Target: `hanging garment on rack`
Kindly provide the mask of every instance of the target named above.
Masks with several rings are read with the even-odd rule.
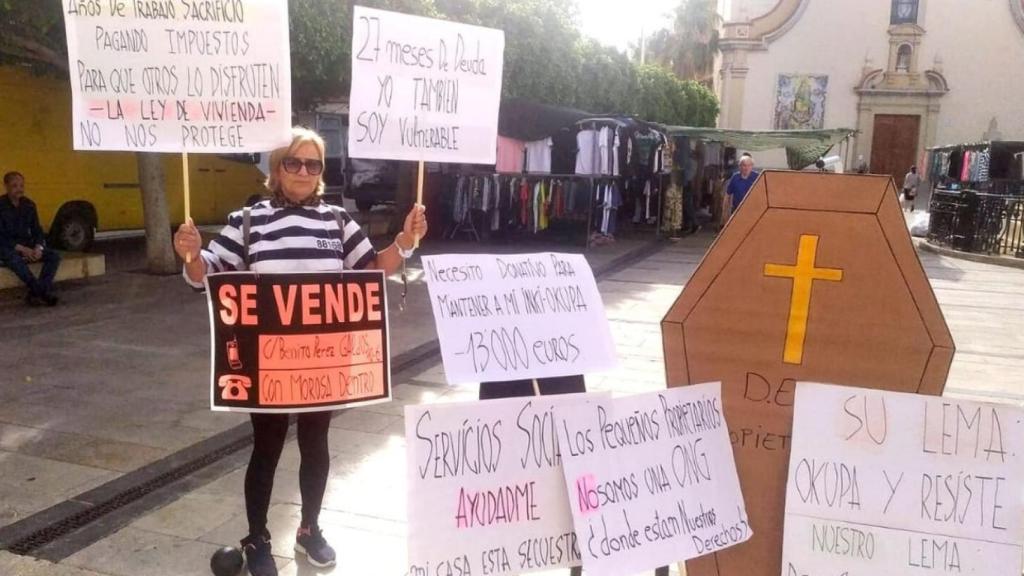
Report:
[[[978,166],[978,170],[977,181],[982,182],[988,182],[990,179],[991,155],[990,150],[984,150],[979,155],[977,164]]]
[[[551,173],[551,157],[553,142],[551,138],[525,143],[526,155],[526,171],[532,173]]]
[[[644,175],[648,174],[654,170],[656,151],[660,144],[660,134],[648,129],[644,129],[635,133],[631,139],[632,147],[631,159],[634,166],[635,173],[639,175]]]
[[[550,190],[549,186],[546,182],[542,182],[541,189],[541,203],[539,213],[539,221],[538,226],[541,231],[545,230],[549,227],[550,201]]]
[[[618,156],[618,150],[619,142],[617,129],[613,127],[602,127],[598,137],[600,157],[599,165],[596,167],[599,174],[606,175],[619,175]]]
[[[529,220],[528,215],[529,205],[530,189],[527,180],[524,178],[521,183],[519,195],[520,197],[520,225],[524,227],[528,226]]]
[[[970,173],[971,163],[971,151],[965,151],[963,155],[963,162],[961,170],[960,179],[962,181],[969,181],[971,172]]]
[[[617,210],[622,204],[622,197],[618,185],[614,182],[599,184],[595,196],[595,204],[601,209],[601,223],[600,230],[602,234],[609,235],[614,235],[615,231],[615,222]]]
[[[576,135],[577,143],[577,149],[575,173],[582,175],[590,175],[599,174],[598,169],[600,165],[598,133],[594,130],[582,130]]]
[[[516,173],[523,172],[525,143],[523,141],[504,137],[499,135],[497,139],[497,149],[496,172],[503,172]]]
[[[648,179],[645,184],[643,194],[645,204],[644,213],[645,220],[650,220],[651,216],[651,202],[652,192],[651,179]]]
[[[559,174],[572,174],[575,170],[577,153],[576,151],[578,146],[575,128],[563,128],[552,137],[551,162],[551,172]]]
[[[715,142],[709,142],[705,144],[703,167],[717,166],[721,166],[723,162],[722,163],[723,148],[721,143]]]

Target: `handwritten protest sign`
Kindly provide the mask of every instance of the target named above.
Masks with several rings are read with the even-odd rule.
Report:
[[[149,2],[122,0],[63,0],[73,101],[74,149],[79,150],[116,150],[162,152],[263,152],[288,143],[291,123],[291,78],[287,3],[276,0],[184,0]]]
[[[585,570],[588,575],[621,576],[707,554],[747,541],[751,535],[721,404],[721,385],[712,383],[617,399],[591,399],[587,403],[555,408],[565,479]]]
[[[553,410],[583,401],[583,395],[561,395],[407,407],[405,419],[408,450],[409,576],[433,576],[437,574],[517,574],[580,564],[580,556],[562,473],[562,458],[558,442],[558,429]]]
[[[787,488],[782,576],[964,573],[968,575],[1020,575],[1024,539],[1024,463],[1018,442],[1024,437],[1024,411],[1010,407],[866,389],[802,383],[797,386],[791,456]]]
[[[503,69],[504,35],[502,31],[356,6],[354,10],[350,107],[349,152],[352,157],[419,161],[494,164],[496,155],[497,125]]]
[[[351,271],[342,273],[257,274],[246,272],[211,274],[206,279],[210,314],[212,358],[211,405],[213,410],[249,412],[302,412],[386,401],[391,397],[388,318],[386,303],[386,284],[381,271]]]
[[[453,255],[423,256],[423,261],[447,379],[451,384],[566,376],[614,368],[617,360],[602,301],[589,265],[583,255],[552,253],[511,255]]]

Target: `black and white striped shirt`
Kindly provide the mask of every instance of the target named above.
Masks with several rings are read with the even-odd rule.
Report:
[[[322,203],[316,206],[272,207],[268,199],[251,207],[249,239],[249,270],[262,273],[318,272],[364,269],[378,255],[359,226],[345,210]],[[243,210],[230,213],[228,224],[201,254],[206,263],[208,273],[247,270],[244,257]],[[185,273],[185,280],[194,288],[202,288],[204,284],[191,281]],[[339,210],[343,226],[340,230],[333,210]]]

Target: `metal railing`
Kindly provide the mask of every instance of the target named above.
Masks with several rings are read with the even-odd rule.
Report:
[[[982,193],[971,190],[956,191],[935,189],[932,194],[928,240],[933,243],[968,252],[1024,258],[1024,196]]]

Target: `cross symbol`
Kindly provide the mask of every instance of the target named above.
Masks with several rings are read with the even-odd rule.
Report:
[[[808,320],[811,295],[814,280],[840,282],[843,278],[843,269],[815,268],[816,255],[819,236],[811,235],[801,235],[796,266],[766,263],[764,267],[764,275],[768,277],[789,278],[793,280],[790,309],[784,353],[784,363],[801,365]]]

